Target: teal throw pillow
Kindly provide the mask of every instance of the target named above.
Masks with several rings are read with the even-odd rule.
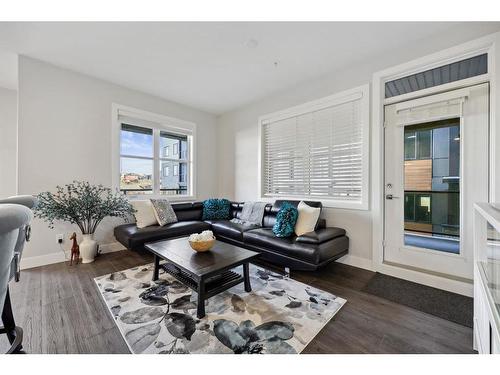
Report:
[[[294,230],[295,226],[298,216],[298,212],[297,208],[288,202],[284,202],[281,207],[277,214],[275,223],[273,227],[273,233],[278,237],[288,237],[294,234]]]
[[[203,202],[203,211],[202,220],[229,220],[231,217],[231,213],[230,209],[231,205],[230,201],[226,199],[208,199]]]

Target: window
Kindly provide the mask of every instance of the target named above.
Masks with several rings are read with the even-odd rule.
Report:
[[[172,156],[168,158],[162,158],[161,162],[165,167],[172,168],[172,175],[161,179],[160,186],[161,194],[168,195],[183,195],[187,194],[186,180],[181,180],[179,173],[179,166],[184,166],[186,170],[189,162],[187,158],[188,152],[188,136],[176,134],[164,131],[160,131],[160,143],[162,147],[172,148]],[[179,150],[185,150],[186,152],[179,152]]]
[[[260,168],[261,184],[260,189],[262,197],[321,200],[325,206],[364,209],[368,209],[368,127],[369,111],[368,85],[266,116],[260,119],[261,141],[261,163]]]
[[[416,139],[417,137],[415,132],[405,132],[404,144],[405,156],[405,160],[412,160],[416,159]]]
[[[121,129],[120,156],[120,190],[128,192],[132,192],[136,194],[142,194],[151,193],[153,189],[152,177],[153,173],[153,130],[127,124],[122,124]]]
[[[405,160],[414,160],[431,159],[432,130],[427,129],[415,131],[409,130],[405,130],[404,137],[404,146]]]
[[[139,195],[148,194],[157,196],[164,195],[184,197],[194,197],[194,190],[192,185],[193,165],[191,157],[191,150],[195,125],[191,123],[142,112],[132,114],[126,110],[117,109],[117,124],[119,144],[119,156],[115,165],[119,165],[118,180],[113,179],[113,183],[126,195]]]

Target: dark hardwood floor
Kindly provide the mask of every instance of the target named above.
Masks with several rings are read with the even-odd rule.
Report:
[[[10,283],[15,316],[18,324],[24,329],[24,350],[29,353],[129,353],[128,349],[98,292],[93,280],[97,276],[151,262],[152,256],[128,251],[122,251],[99,256],[94,263],[69,267],[65,262],[22,271],[20,283]],[[375,273],[366,270],[335,263],[317,272],[294,272],[291,277],[347,299],[347,303],[306,348],[303,353],[472,353],[472,329],[463,326],[360,291]],[[5,342],[0,342],[0,350],[5,346]]]

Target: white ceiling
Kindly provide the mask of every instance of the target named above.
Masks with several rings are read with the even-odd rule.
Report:
[[[5,23],[0,23],[0,50],[21,54],[200,109],[216,114],[223,113],[299,83],[385,53],[410,46],[412,42],[425,40],[445,31],[460,33],[465,39],[499,30],[500,23],[407,23],[334,22],[324,23],[220,23],[149,23],[131,22],[109,23]],[[4,80],[12,86],[12,74],[0,65],[0,86]],[[257,46],[250,49],[248,40],[257,40]]]

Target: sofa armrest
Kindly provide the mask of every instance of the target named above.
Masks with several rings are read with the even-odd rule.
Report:
[[[345,236],[345,230],[340,228],[334,227],[327,227],[329,228],[318,229],[316,230],[297,237],[295,240],[297,242],[309,244],[320,244],[338,237]]]

